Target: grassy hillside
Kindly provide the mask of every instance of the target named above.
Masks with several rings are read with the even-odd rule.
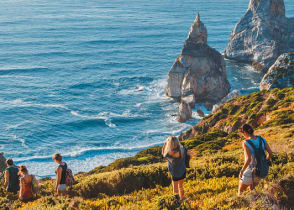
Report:
[[[66,198],[57,198],[53,197],[54,180],[43,180],[38,198],[34,201],[23,205],[12,195],[5,193],[3,187],[0,188],[0,209],[14,209],[18,208],[29,209],[156,209],[178,209],[247,208],[270,208],[274,206],[289,208],[294,205],[294,88],[288,88],[282,90],[276,89],[266,92],[257,92],[249,95],[236,98],[220,107],[215,113],[208,116],[192,129],[188,130],[185,134],[181,136],[182,142],[186,147],[195,151],[195,156],[191,162],[191,167],[188,171],[185,186],[186,194],[189,199],[184,203],[180,205],[175,195],[171,195],[172,189],[167,169],[167,164],[160,156],[161,147],[153,147],[140,152],[134,157],[120,159],[105,167],[98,167],[88,173],[81,173],[75,176],[77,182],[70,191],[70,196]],[[241,124],[246,122],[251,123],[256,129],[256,134],[264,136],[271,146],[275,153],[269,175],[257,188],[255,193],[246,193],[241,197],[237,197],[238,175],[243,163],[243,154],[241,148],[242,138],[237,131]]]

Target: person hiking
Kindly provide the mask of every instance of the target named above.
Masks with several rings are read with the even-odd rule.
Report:
[[[177,137],[173,136],[167,138],[162,148],[162,153],[163,157],[167,158],[168,162],[168,169],[171,175],[172,180],[173,192],[174,194],[178,194],[180,198],[181,201],[185,201],[183,184],[186,176],[186,166],[185,161],[187,153],[185,149],[180,143]]]
[[[60,195],[66,195],[66,178],[67,164],[64,162],[62,162],[62,156],[59,154],[57,153],[53,155],[53,159],[58,165],[58,166],[55,172],[56,174],[56,185],[55,189],[59,196]]]
[[[22,165],[19,169],[20,183],[20,188],[19,199],[24,202],[27,202],[32,200],[34,196],[35,192],[34,191],[34,187],[38,186],[38,181],[35,176],[31,175],[29,175],[29,173],[26,167],[27,166]]]
[[[7,192],[11,192],[15,194],[19,191],[19,180],[18,171],[19,171],[18,167],[14,165],[14,163],[12,159],[7,159],[6,162],[7,167],[5,171],[5,181],[4,186],[7,191]]]
[[[238,195],[241,195],[250,185],[250,189],[253,190],[255,186],[259,183],[260,179],[267,175],[269,165],[266,165],[272,156],[272,151],[265,139],[259,136],[255,136],[253,128],[248,124],[244,124],[240,130],[240,131],[246,140],[242,143],[245,158],[245,162],[243,166],[239,175],[240,182],[239,183]],[[255,173],[258,166],[259,167],[258,171],[262,170],[263,175]],[[265,160],[265,151],[267,151],[268,154]]]

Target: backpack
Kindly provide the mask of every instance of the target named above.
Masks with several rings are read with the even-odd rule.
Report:
[[[259,146],[257,149],[254,145],[250,140],[247,141],[251,146],[253,149],[255,153],[255,158],[257,163],[255,169],[254,167],[255,173],[255,174],[257,177],[264,178],[268,175],[270,163],[269,162],[266,158],[265,152],[262,147],[262,143],[265,145],[264,139],[258,136],[259,140]]]
[[[188,151],[185,147],[184,149],[185,153],[185,164],[186,168],[190,168],[190,159],[191,159],[190,155],[187,154],[187,150]]]
[[[67,186],[72,186],[74,182],[74,179],[73,174],[71,169],[67,168],[66,173],[66,177],[65,181]]]

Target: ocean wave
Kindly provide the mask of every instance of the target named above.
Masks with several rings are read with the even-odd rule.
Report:
[[[3,66],[1,67],[0,68],[0,74],[4,74],[17,73],[24,73],[29,72],[44,71],[49,69],[47,67],[39,66]]]
[[[22,122],[11,125],[7,125],[5,129],[6,130],[14,129],[18,128],[23,125],[27,123],[27,122],[31,122],[27,120],[25,120],[23,121]]]
[[[11,134],[12,140],[17,141],[21,143],[23,147],[28,148],[28,146],[26,144],[25,139],[18,137],[14,134]]]
[[[131,39],[102,39],[98,40],[93,40],[82,42],[81,43],[81,44],[94,45],[109,44],[129,44],[134,43],[136,42]]]
[[[103,113],[101,113],[97,115],[92,116],[86,115],[81,114],[76,111],[73,111],[72,109],[71,113],[72,115],[85,119],[87,119],[82,122],[80,122],[80,126],[81,126],[83,122],[84,126],[92,126],[99,125],[98,121],[102,122],[103,120],[103,124],[108,126],[109,127],[116,127],[116,125],[115,124],[111,122],[110,118],[108,117]],[[76,125],[78,125],[77,123]],[[92,123],[94,124],[91,124]]]
[[[107,153],[107,154],[114,153],[122,152],[123,153],[136,152],[153,146],[162,145],[162,140],[161,142],[157,142],[150,144],[132,146],[128,147],[129,146],[117,146],[111,147],[113,146],[105,147],[93,147],[81,148],[77,148],[68,152],[63,153],[64,160],[65,159],[70,159],[77,158],[85,156],[89,154],[94,155],[101,155]],[[15,162],[32,162],[30,161],[41,162],[52,161],[52,156],[50,155],[41,156],[39,155],[35,155],[31,156],[18,158],[14,158]]]
[[[57,108],[62,109],[69,110],[65,105],[59,104],[44,104],[36,103],[26,102],[22,99],[18,98],[19,99],[12,100],[10,101],[0,100],[0,102],[8,104],[19,107],[38,107],[53,108]]]

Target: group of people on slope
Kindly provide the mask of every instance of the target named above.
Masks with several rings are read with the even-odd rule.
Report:
[[[241,127],[240,132],[244,137],[245,139],[242,144],[243,148],[245,161],[241,171],[239,175],[239,184],[238,195],[240,195],[250,186],[251,191],[257,185],[261,178],[256,172],[256,168],[258,163],[257,158],[259,152],[263,153],[267,161],[270,161],[272,157],[272,151],[265,139],[259,136],[254,135],[254,130],[249,124],[245,124]],[[186,159],[191,157],[191,151],[187,151],[179,141],[177,137],[173,136],[167,138],[162,149],[162,155],[167,159],[168,163],[168,169],[171,176],[173,189],[173,193],[178,195],[181,202],[185,200],[183,184],[186,176],[186,171],[187,161]],[[269,153],[266,157],[265,152]]]
[[[32,200],[34,196],[36,196],[38,189],[39,182],[35,176],[30,174],[26,166],[22,165],[19,167],[15,165],[12,159],[7,159],[6,162],[7,167],[4,174],[5,180],[4,186],[7,191],[14,194],[18,194],[19,200],[26,202]],[[53,161],[57,163],[58,165],[55,172],[56,174],[56,181],[55,190],[58,195],[66,195],[66,187],[67,165],[66,163],[62,161],[62,156],[57,153],[52,156]]]
[[[239,176],[240,181],[239,183],[238,196],[250,186],[250,189],[253,190],[260,180],[260,177],[257,175],[255,170],[258,163],[257,160],[257,153],[259,147],[263,153],[268,152],[266,159],[270,160],[272,156],[272,151],[265,139],[259,136],[254,135],[254,130],[250,125],[244,124],[240,130],[240,132],[245,137],[245,141],[243,141],[243,146],[245,161]],[[181,201],[185,200],[183,184],[186,177],[186,168],[188,167],[189,161],[192,155],[191,151],[186,150],[176,136],[169,136],[166,140],[162,148],[162,155],[168,160],[168,169],[171,175],[173,189],[173,193],[178,195]],[[38,181],[35,176],[29,174],[27,168],[23,165],[19,167],[15,166],[11,158],[6,160],[7,166],[5,173],[5,187],[8,191],[16,194],[19,190],[19,198],[24,201],[27,201],[32,199],[34,195],[33,188],[33,184],[38,185]],[[66,193],[67,164],[62,161],[62,156],[57,153],[51,158],[59,165],[56,169],[56,185],[55,189],[58,195],[65,195]]]

